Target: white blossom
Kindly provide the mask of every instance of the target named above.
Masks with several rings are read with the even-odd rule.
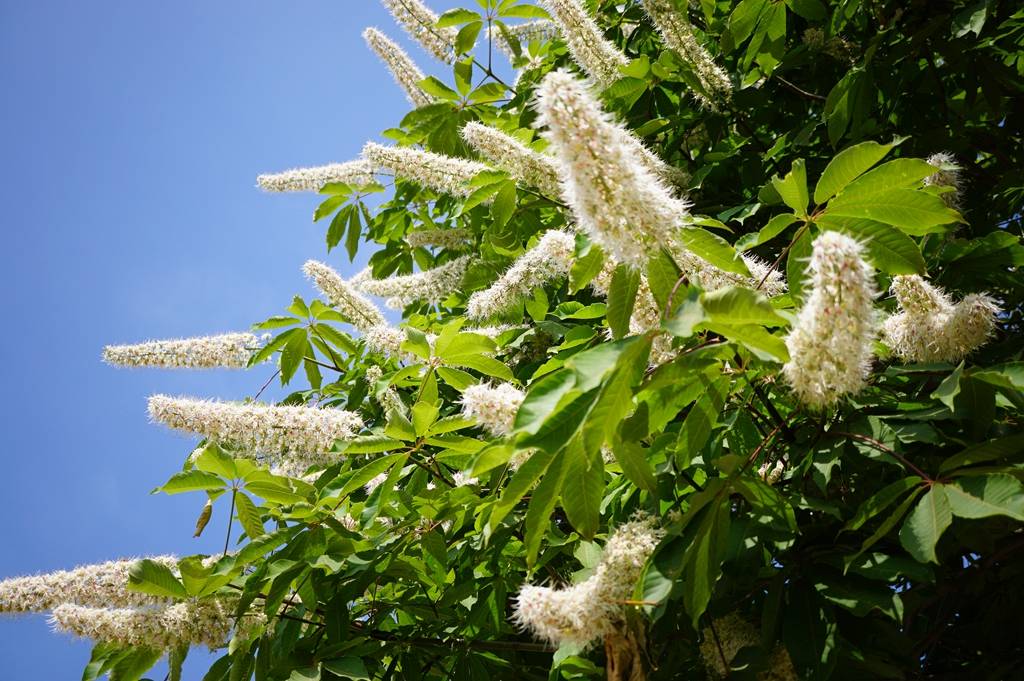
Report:
[[[555,71],[546,76],[538,91],[538,107],[541,123],[547,127],[546,137],[551,143],[560,163],[564,180],[562,196],[571,207],[580,228],[617,260],[643,268],[652,252],[663,245],[668,245],[687,214],[688,203],[675,197],[665,182],[649,169],[638,152],[638,142],[605,112],[583,83],[564,71]]]
[[[69,603],[86,606],[107,607],[129,607],[151,605],[166,602],[165,598],[127,590],[130,569],[141,559],[124,559],[111,561],[38,575],[12,578],[0,581],[0,613],[36,613],[49,611],[62,604]],[[148,559],[171,568],[177,566],[176,556],[153,556]]]
[[[424,248],[433,247],[451,250],[464,250],[470,247],[473,237],[469,230],[460,228],[453,228],[449,229],[430,229],[407,233],[404,238],[405,242],[412,248]]]
[[[274,174],[265,174],[257,176],[257,183],[262,189],[272,192],[318,192],[325,186],[332,183],[343,183],[357,188],[369,185],[374,182],[373,168],[369,162],[360,159],[342,163],[334,163],[322,166],[294,169]]]
[[[436,305],[458,289],[472,260],[467,254],[438,267],[418,273],[391,277],[382,279],[364,279],[360,281],[357,288],[363,293],[388,298],[386,303],[389,308],[401,309],[417,301],[425,301],[432,305]]]
[[[541,0],[541,4],[559,27],[573,60],[603,89],[607,87],[623,75],[619,69],[629,64],[629,60],[615,45],[605,38],[598,24],[587,12],[580,0]]]
[[[415,107],[421,107],[436,102],[435,98],[425,92],[419,87],[419,83],[426,78],[424,74],[404,50],[397,44],[376,28],[371,27],[364,30],[363,37],[367,44],[378,56],[384,63],[391,73],[397,84],[403,89],[409,102]]]
[[[152,341],[128,345],[112,345],[104,348],[103,359],[111,365],[130,367],[190,368],[242,368],[246,366],[250,357],[261,345],[260,339],[250,333],[230,333],[220,335],[182,339]]]
[[[667,47],[675,51],[692,70],[707,94],[695,92],[694,96],[704,106],[713,110],[718,110],[721,103],[726,102],[731,98],[732,86],[727,73],[715,63],[714,59],[698,41],[684,11],[679,9],[673,0],[642,0],[643,7],[661,35]]]
[[[362,154],[375,168],[389,171],[397,177],[405,179],[437,192],[462,197],[471,195],[476,188],[466,186],[468,182],[481,172],[488,170],[488,166],[477,162],[409,147],[387,146],[369,142],[364,147]]]
[[[630,597],[646,562],[653,553],[663,534],[649,518],[639,518],[619,526],[609,539],[605,546],[603,555],[592,576],[580,583],[561,589],[527,584],[521,588],[516,601],[514,618],[519,626],[556,645],[567,644],[586,648],[594,641],[616,631],[623,622],[625,610],[623,602]]]
[[[962,193],[960,169],[954,156],[947,152],[940,152],[929,157],[926,162],[936,168],[937,172],[925,178],[925,186],[951,187],[952,191],[941,194],[942,199],[948,207],[959,210],[961,203]]]
[[[406,338],[405,330],[386,324],[378,324],[368,329],[363,332],[363,339],[370,351],[390,356],[398,354],[402,344]]]
[[[863,245],[839,232],[825,232],[815,240],[809,269],[811,290],[786,341],[790,359],[783,367],[783,374],[800,400],[814,409],[822,409],[839,401],[843,396],[859,392],[865,385],[870,369],[876,322],[873,300],[876,295],[872,270],[863,259]]]
[[[505,25],[506,31],[519,42],[523,48],[534,42],[547,42],[559,36],[559,26],[549,19],[539,19],[515,25]],[[490,32],[496,46],[509,57],[514,57],[513,51],[503,32],[496,27],[491,27]]]
[[[780,459],[773,464],[769,461],[765,461],[758,469],[758,476],[769,485],[775,485],[781,480],[785,470],[785,463]]]
[[[917,275],[901,275],[893,278],[891,290],[896,297],[901,311],[887,318],[882,327],[883,340],[901,360],[917,362],[958,362],[986,342],[993,332],[1000,308],[992,298],[985,294],[971,294],[955,304],[941,288],[933,286]]]
[[[471,122],[462,127],[462,135],[466,142],[484,158],[498,168],[507,172],[512,178],[521,183],[536,188],[544,195],[553,198],[558,198],[560,194],[559,166],[551,156],[532,150],[514,137],[496,128],[476,122]]]
[[[92,639],[98,643],[110,643],[122,646],[142,646],[159,650],[167,650],[185,645],[205,645],[212,649],[223,647],[236,627],[233,614],[238,599],[211,599],[200,601],[193,600],[162,606],[143,608],[102,608],[68,604],[61,605],[54,609],[51,622],[56,630]],[[237,629],[246,632],[266,619],[260,614],[253,612],[244,616]]]
[[[365,333],[370,329],[380,325],[387,325],[387,322],[380,310],[371,302],[359,293],[350,283],[345,281],[338,273],[326,264],[313,260],[308,260],[303,268],[306,275],[327,298],[331,305],[337,309],[355,328]]]
[[[458,471],[453,474],[453,483],[455,487],[472,486],[477,485],[480,480],[476,477],[472,477],[461,471]]]
[[[475,419],[480,426],[493,437],[501,437],[508,434],[512,430],[518,410],[525,398],[525,393],[508,383],[501,383],[496,386],[479,384],[467,387],[462,395],[462,414],[468,418]]]
[[[436,26],[439,16],[420,0],[381,0],[400,26],[429,53],[439,60],[449,64],[454,62],[457,31],[454,27],[440,28]]]
[[[724,679],[730,676],[732,661],[743,648],[761,645],[760,631],[752,624],[736,613],[731,613],[726,616],[714,619],[711,627],[707,627],[703,630],[700,651],[706,667],[716,678]],[[757,681],[800,681],[796,671],[786,648],[780,644],[776,644],[768,658],[768,669],[757,673]]]
[[[349,440],[363,427],[363,421],[357,413],[338,409],[307,406],[278,406],[259,403],[242,404],[155,395],[149,399],[149,414],[152,419],[176,430],[200,435],[213,441],[241,449],[243,454],[256,458],[268,457],[281,467],[300,472],[311,466],[327,466],[338,460],[339,456],[330,452],[336,440]]]
[[[523,253],[489,288],[473,293],[467,304],[467,316],[471,319],[485,319],[500,313],[526,296],[536,287],[544,285],[568,273],[574,260],[575,240],[572,234],[559,230],[552,230],[545,233],[534,247]]]

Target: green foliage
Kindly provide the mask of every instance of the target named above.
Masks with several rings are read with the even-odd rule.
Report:
[[[1005,2],[922,3],[801,0],[677,3],[736,87],[717,112],[694,104],[693,90],[711,99],[689,65],[665,47],[637,1],[600,0],[586,3],[631,64],[602,96],[604,104],[668,164],[687,173],[693,215],[679,237],[688,249],[727,272],[750,276],[745,252],[784,270],[789,293],[770,300],[750,287],[700,291],[666,253],[652,253],[643,273],[675,353],[670,361],[652,363],[656,331],[630,336],[642,272],[621,265],[612,273],[605,302],[590,287],[606,263],[603,251],[580,235],[570,275],[512,303],[496,340],[464,330],[467,297],[491,284],[538,234],[573,222],[569,207],[495,171],[478,174],[468,199],[441,195],[399,177],[390,196],[372,210],[362,200],[383,187],[328,186],[313,219],[328,219],[327,250],[344,243],[350,258],[367,245],[375,278],[441,266],[462,252],[410,247],[403,236],[422,229],[457,227],[471,232],[476,259],[459,288],[438,305],[411,304],[402,313],[409,331],[400,358],[375,355],[342,327],[349,321],[321,301],[295,298],[285,313],[255,326],[275,334],[250,364],[275,359],[283,384],[303,383],[286,401],[360,410],[368,427],[357,439],[337,443],[338,463],[303,480],[279,476],[212,444],[204,447],[158,491],[229,499],[244,533],[237,550],[209,567],[188,558],[174,571],[143,561],[131,574],[132,589],[175,599],[229,593],[271,617],[265,631],[234,641],[206,679],[598,679],[607,673],[603,649],[554,651],[517,630],[510,620],[516,592],[525,583],[573,584],[593,571],[606,537],[639,510],[658,518],[666,533],[627,606],[629,626],[642,631],[649,679],[707,678],[699,647],[716,619],[734,611],[761,629],[761,641],[734,658],[732,678],[758,678],[776,646],[784,647],[802,679],[1011,678],[1024,662],[1018,631],[1024,600],[1024,472],[1021,247],[1024,164],[1019,103],[1024,90],[1024,13]],[[899,274],[922,274],[960,295],[987,290],[1003,305],[995,338],[960,365],[901,365],[881,346],[868,388],[829,413],[813,413],[796,402],[779,375],[788,353],[783,339],[807,290],[806,267],[814,237],[832,229],[864,241],[881,291]],[[472,158],[458,132],[470,120],[493,124],[540,150],[530,98],[543,72],[572,65],[563,40],[519,42],[507,30],[520,19],[544,18],[543,9],[510,0],[477,0],[478,8],[449,10],[438,25],[458,30],[452,79],[427,78],[419,86],[439,101],[411,112],[384,135],[435,152]],[[510,435],[495,438],[461,415],[460,399],[469,386],[505,380],[527,391]],[[99,646],[85,676],[135,679],[153,654]],[[962,163],[963,194],[956,210],[924,179],[936,169],[920,159],[949,150]],[[485,64],[492,36],[503,35],[523,73],[513,88]],[[757,472],[780,463],[786,472],[772,486]],[[479,479],[458,487],[456,474]]]

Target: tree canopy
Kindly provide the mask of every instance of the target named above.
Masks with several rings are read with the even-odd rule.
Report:
[[[196,533],[220,507],[238,521],[222,556],[158,557],[0,583],[0,611],[53,610],[55,626],[98,641],[84,678],[134,681],[167,654],[174,679],[191,644],[225,648],[205,680],[462,679],[1019,679],[1024,658],[1024,465],[1021,244],[1024,197],[1024,10],[997,0],[943,3],[825,0],[487,0],[437,16],[418,0],[383,0],[424,53],[410,56],[379,29],[365,37],[415,107],[356,160],[260,177],[267,191],[319,191],[314,219],[325,226],[327,259],[343,262],[370,248],[369,268],[345,280],[328,261],[305,263],[314,290],[245,333],[107,348],[111,364],[195,368],[245,365],[294,390],[281,404],[216,402],[158,395],[149,400],[153,420],[203,438],[162,492],[196,494],[203,506]],[[450,64],[449,78],[425,77],[414,62],[426,57]],[[402,312],[396,324],[368,295]]]

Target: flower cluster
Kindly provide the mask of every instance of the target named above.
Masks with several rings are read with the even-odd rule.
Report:
[[[580,0],[542,0],[541,4],[559,27],[566,44],[575,62],[603,89],[610,85],[621,76],[620,68],[628,65],[629,60],[615,45],[606,39],[597,23],[587,12]]]
[[[361,159],[342,163],[337,163],[316,167],[294,169],[279,173],[259,175],[257,179],[257,185],[266,191],[275,192],[318,192],[328,184],[340,183],[356,187],[363,187],[374,183],[373,168],[369,162]]]
[[[164,603],[167,599],[127,590],[130,569],[138,560],[126,559],[112,561],[39,575],[12,578],[0,581],[0,613],[37,613],[49,611],[62,604],[69,603],[85,606],[141,607]],[[177,558],[173,556],[156,556],[148,559],[169,567],[177,566]]]
[[[399,25],[428,52],[438,59],[449,64],[454,62],[457,30],[453,28],[438,28],[436,25],[440,17],[420,0],[381,0]]]
[[[957,164],[954,156],[946,151],[931,155],[925,162],[937,168],[937,172],[925,178],[925,184],[929,186],[948,187],[953,190],[942,193],[941,197],[948,207],[959,210],[962,196],[960,168]]]
[[[450,229],[430,229],[407,233],[405,239],[406,244],[412,248],[424,248],[433,247],[451,250],[465,250],[472,243],[472,234],[469,230],[460,228]]]
[[[420,88],[418,83],[425,78],[423,73],[405,51],[397,44],[376,28],[371,27],[364,30],[363,36],[367,44],[378,56],[384,63],[392,74],[396,82],[404,91],[409,102],[416,108],[431,104],[436,100]]]
[[[518,625],[555,645],[566,644],[585,647],[594,641],[616,631],[622,623],[625,609],[623,601],[629,598],[648,558],[652,555],[663,534],[650,518],[639,518],[619,526],[606,543],[602,558],[591,577],[581,583],[561,589],[531,585],[524,585],[518,594],[514,616]]]
[[[471,122],[462,127],[462,136],[471,147],[485,159],[498,168],[507,172],[512,178],[521,183],[538,189],[543,194],[552,198],[558,198],[560,194],[559,168],[554,159],[547,155],[530,149],[517,139],[496,128],[476,122]]]
[[[642,0],[643,7],[661,35],[666,45],[677,53],[690,67],[708,96],[702,93],[694,93],[695,98],[704,106],[712,110],[718,110],[720,103],[726,102],[731,98],[732,86],[728,75],[715,61],[698,41],[684,11],[679,10],[673,0]]]
[[[673,233],[687,214],[687,203],[676,197],[662,179],[650,171],[638,152],[639,142],[620,125],[612,121],[583,83],[564,71],[554,71],[546,76],[538,90],[538,106],[541,123],[547,127],[546,135],[557,155],[564,180],[562,195],[571,207],[579,226],[608,253],[620,261],[643,267],[652,251],[669,242]]]
[[[303,406],[274,406],[260,403],[240,404],[155,395],[149,399],[149,414],[153,420],[180,431],[199,434],[215,442],[239,448],[242,454],[256,458],[267,457],[293,470],[303,470],[312,465],[328,465],[337,457],[330,453],[335,441],[352,438],[364,424],[357,413],[338,409]]]
[[[547,19],[539,19],[516,25],[509,25],[505,27],[509,35],[513,37],[524,47],[533,42],[548,42],[559,35],[558,25]],[[491,27],[491,34],[496,46],[503,52],[510,57],[515,55],[503,32],[496,27]]]
[[[475,419],[484,430],[494,437],[501,437],[511,432],[518,411],[525,397],[525,393],[508,383],[501,383],[496,386],[479,384],[467,387],[462,395],[462,414],[468,418]]]
[[[545,233],[535,246],[520,256],[504,274],[488,288],[473,294],[467,304],[467,317],[474,319],[485,319],[500,313],[526,296],[536,287],[544,285],[568,272],[572,265],[575,252],[575,240],[572,234],[560,230],[552,230]]]
[[[930,284],[917,275],[900,275],[893,279],[891,289],[899,304],[901,311],[887,318],[882,327],[883,340],[901,360],[917,362],[958,362],[986,342],[993,332],[1000,308],[992,298],[984,294],[970,294],[956,305],[943,290]]]
[[[401,329],[385,323],[376,325],[363,331],[363,338],[369,351],[391,356],[399,353],[401,345],[406,339],[406,333]]]
[[[783,373],[800,401],[815,409],[822,409],[835,403],[845,395],[857,393],[864,387],[870,368],[876,323],[873,301],[876,295],[872,269],[863,261],[863,245],[839,232],[825,232],[815,240],[809,270],[811,277],[811,291],[799,313],[796,324],[785,340],[791,358],[783,367]]]
[[[331,305],[337,309],[355,328],[366,333],[369,329],[382,325],[387,325],[387,321],[377,307],[357,291],[350,283],[345,281],[338,273],[326,264],[313,260],[308,260],[303,267],[304,272],[327,298]]]
[[[194,368],[242,368],[246,366],[250,357],[262,345],[255,335],[248,333],[230,333],[221,335],[183,339],[153,341],[129,345],[112,345],[104,348],[103,360],[112,365],[130,367]]]
[[[700,645],[700,651],[706,667],[717,678],[727,678],[730,674],[732,661],[742,648],[758,646],[761,642],[760,633],[756,627],[735,612],[713,620],[712,626],[705,628],[702,633],[703,640]],[[799,677],[784,646],[776,644],[768,658],[768,669],[757,674],[758,681],[798,681]]]
[[[199,601],[190,601],[148,608],[105,608],[66,604],[58,606],[52,613],[51,623],[57,630],[92,639],[97,642],[116,644],[122,646],[141,646],[158,650],[168,650],[185,645],[201,644],[213,649],[225,646],[233,629],[244,633],[266,620],[261,614],[247,613],[236,626],[232,614],[238,599],[211,599]]]
[[[466,184],[478,174],[489,169],[485,164],[408,147],[386,146],[370,142],[364,146],[362,154],[375,168],[389,171],[397,177],[409,180],[434,191],[462,197],[468,196],[475,190]]]
[[[414,302],[423,300],[433,305],[437,304],[458,289],[472,260],[467,254],[438,267],[415,274],[396,276],[383,279],[361,279],[356,286],[362,293],[388,298],[386,305],[393,309],[401,309]]]

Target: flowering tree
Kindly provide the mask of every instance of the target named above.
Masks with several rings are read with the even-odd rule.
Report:
[[[241,536],[220,555],[118,561],[0,583],[0,612],[52,611],[54,627],[98,642],[84,677],[134,681],[166,654],[175,679],[190,645],[225,649],[205,679],[800,679],[1010,678],[1024,661],[1019,621],[1024,593],[1024,366],[1021,360],[1023,156],[1019,100],[1024,89],[1024,12],[993,0],[948,4],[803,0],[682,3],[671,0],[488,0],[438,16],[417,0],[383,0],[398,22],[430,55],[452,66],[448,81],[427,77],[385,32],[367,28],[365,38],[415,108],[357,160],[259,177],[264,190],[320,192],[315,219],[328,221],[327,248],[373,246],[370,268],[346,280],[329,264],[310,260],[303,268],[318,298],[300,298],[247,333],[106,348],[110,364],[175,368],[250,367],[296,389],[282,404],[231,403],[158,395],[149,400],[152,420],[202,439],[162,491],[206,495],[196,532],[202,532],[215,506],[229,510]],[[512,59],[515,81],[495,73],[496,50]],[[395,325],[368,295],[403,313]],[[374,210],[366,198],[390,192]]]

